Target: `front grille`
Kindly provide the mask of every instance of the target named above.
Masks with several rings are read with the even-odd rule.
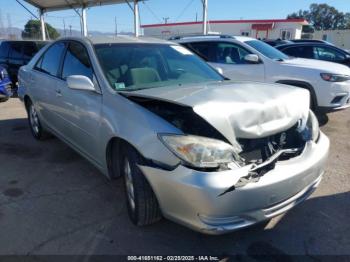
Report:
[[[254,139],[238,139],[238,141],[241,146],[243,150],[240,155],[244,160],[246,164],[255,163],[257,164],[262,163],[268,159],[280,150],[285,149],[294,149],[296,148],[301,149],[292,154],[282,155],[278,160],[287,160],[293,157],[300,155],[306,143],[301,134],[297,129],[298,125],[297,124],[289,129],[283,132],[270,136],[262,138]]]

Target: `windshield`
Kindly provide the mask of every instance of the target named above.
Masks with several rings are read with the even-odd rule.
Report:
[[[280,51],[273,47],[261,41],[255,40],[249,40],[251,41],[246,41],[245,43],[252,47],[265,56],[271,59],[276,60],[285,60],[289,59],[289,57]]]
[[[182,46],[175,45],[153,44],[100,44],[95,46],[96,54],[106,77],[112,88],[118,91],[130,91],[151,88],[192,83],[199,83],[224,80],[222,76],[195,55]]]

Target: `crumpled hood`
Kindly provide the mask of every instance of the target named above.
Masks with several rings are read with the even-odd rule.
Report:
[[[320,70],[324,72],[328,72],[341,74],[350,75],[350,68],[344,65],[336,63],[318,60],[310,59],[297,58],[293,58],[288,60],[284,60],[281,64],[285,64],[285,65],[301,67],[307,68],[316,69]]]
[[[309,110],[309,94],[306,90],[289,86],[263,83],[249,82],[225,82],[219,83],[214,83],[195,85],[189,85],[185,87],[176,86],[148,89],[131,92],[127,93],[134,96],[154,98],[192,107],[194,111],[224,135],[232,144],[236,144],[236,138],[257,138],[264,137],[281,132],[293,126],[301,119],[306,120]]]

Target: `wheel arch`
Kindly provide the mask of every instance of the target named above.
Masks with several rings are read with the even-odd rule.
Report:
[[[28,96],[30,95],[25,95],[23,99],[24,105],[25,105],[25,109],[28,110],[29,103],[32,103],[32,101],[30,97]]]
[[[121,177],[122,173],[121,169],[121,165],[123,158],[123,148],[128,147],[130,147],[134,149],[140,156],[144,158],[144,157],[135,146],[130,143],[126,140],[120,137],[114,136],[108,141],[105,152],[106,161],[107,165],[108,177],[111,179],[113,179]]]

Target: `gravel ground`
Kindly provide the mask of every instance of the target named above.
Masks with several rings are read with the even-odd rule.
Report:
[[[59,140],[54,138],[43,142],[36,141],[32,138],[27,123],[26,115],[22,105],[17,99],[13,99],[0,105],[0,254],[86,254],[151,255],[188,254],[244,255],[253,259],[256,254],[299,255],[307,255],[311,257],[318,255],[350,255],[350,178],[349,174],[350,164],[350,110],[330,114],[329,119],[323,118],[322,129],[331,139],[331,152],[325,176],[320,186],[311,198],[288,213],[272,220],[265,228],[252,228],[221,236],[208,236],[197,233],[164,219],[155,225],[142,228],[135,227],[128,219],[122,182],[118,180],[110,182],[88,162]]]

